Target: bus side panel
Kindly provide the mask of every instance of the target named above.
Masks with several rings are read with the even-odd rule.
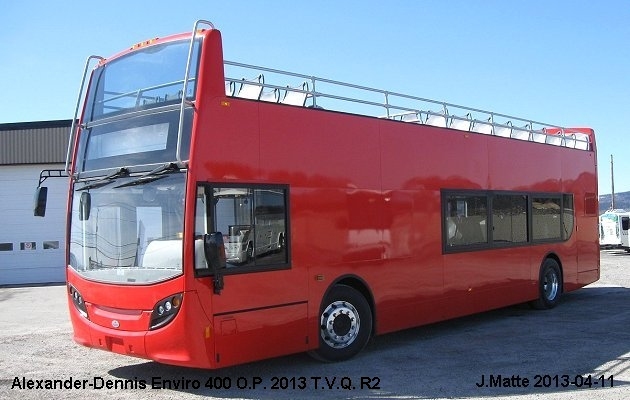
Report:
[[[319,309],[327,289],[340,275],[349,274],[357,267],[357,272],[367,283],[372,275],[378,275],[380,270],[369,266],[372,261],[381,259],[384,250],[381,182],[380,177],[380,139],[378,133],[378,120],[351,115],[291,106],[260,103],[260,151],[261,179],[267,181],[289,183],[291,196],[291,247],[292,267],[308,270],[308,287],[301,288],[309,300],[308,310],[310,347],[318,347]]]
[[[536,143],[529,143],[514,139],[485,136],[488,142],[489,174],[490,190],[502,190],[546,192],[560,192],[562,178],[561,174],[563,153],[570,151],[562,147]],[[544,177],[548,179],[540,180]]]
[[[306,269],[295,260],[299,258],[293,255],[286,265],[264,265],[256,269],[238,269],[243,267],[234,267],[223,276],[224,286],[219,295],[214,293],[210,277],[197,278],[191,284],[198,292],[206,313],[213,322],[213,338],[215,342],[216,366],[222,367],[274,356],[308,350],[307,314],[308,298]],[[213,99],[214,107],[205,110],[200,116],[202,126],[213,127],[207,131],[199,131],[195,140],[194,161],[197,168],[193,176],[196,181],[217,183],[241,183],[246,187],[250,184],[262,183],[289,184],[289,247],[292,254],[299,254],[300,242],[292,233],[299,224],[299,218],[295,218],[295,211],[300,201],[294,201],[299,175],[284,176],[280,179],[263,179],[282,156],[277,149],[292,149],[273,139],[265,136],[263,144],[260,138],[262,122],[258,120],[259,108],[270,105],[253,101],[233,98]],[[274,122],[271,130],[284,132],[292,136],[299,134],[299,130],[280,127]],[[295,171],[299,164],[288,166],[283,171]],[[271,110],[282,108],[275,105]]]
[[[457,189],[486,189],[488,184],[488,153],[485,135],[471,133],[469,134],[442,128],[390,121],[381,121],[380,128],[381,135],[382,179],[383,190],[439,190],[444,188]]]
[[[308,321],[304,318],[307,312],[307,302],[285,306],[232,313],[214,317],[216,360],[216,366],[223,367],[293,353],[307,351],[309,341],[306,334]]]
[[[522,247],[449,254],[444,256],[445,292],[449,295],[450,303],[454,310],[448,314],[448,318],[492,309],[533,299],[537,296],[531,281],[530,256],[531,251],[529,247]],[[464,306],[460,309],[456,309],[455,306]]]
[[[481,135],[469,135],[438,128],[391,121],[380,121],[383,190],[393,199],[408,195],[412,200],[412,213],[410,217],[402,215],[392,218],[391,230],[392,234],[388,245],[391,250],[392,262],[386,265],[390,268],[386,279],[379,279],[374,283],[377,300],[377,332],[382,333],[468,314],[474,311],[466,288],[460,290],[460,286],[465,286],[460,276],[444,265],[445,259],[442,254],[441,191],[442,187],[478,189],[487,186],[487,147]],[[401,250],[401,243],[408,243],[409,258],[402,260],[396,258],[406,255]],[[462,147],[476,157],[455,157]],[[397,202],[392,202],[389,211],[393,216],[397,216]],[[405,319],[397,316],[406,315]],[[393,287],[399,288],[395,293]]]
[[[289,182],[296,187],[368,190],[381,191],[380,168],[380,140],[375,119],[292,106],[260,103],[260,149],[262,180],[276,182]]]
[[[597,188],[597,175],[596,154],[592,152],[579,152],[572,159],[568,159],[564,171],[565,176],[572,176],[567,182],[571,187],[566,191],[574,193],[575,222],[573,234],[571,240],[577,247],[577,257],[578,255],[576,285],[565,289],[570,290],[579,288],[598,280],[600,276],[598,217],[599,210]],[[572,175],[567,170],[573,168]],[[582,171],[581,174],[575,171]]]

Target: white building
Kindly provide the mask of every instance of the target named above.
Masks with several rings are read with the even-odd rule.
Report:
[[[40,171],[47,169],[64,169],[71,120],[0,124],[0,285],[33,284],[60,282],[65,281],[65,237],[68,178],[48,178],[43,185],[48,187],[48,200],[45,218],[35,217],[33,213],[35,191],[39,182]]]

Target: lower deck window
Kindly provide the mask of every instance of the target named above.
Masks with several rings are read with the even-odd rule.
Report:
[[[574,209],[573,194],[546,194],[485,191],[442,191],[443,234],[444,252],[452,252],[521,245],[536,242],[568,240],[574,228]]]
[[[447,198],[446,205],[446,217],[445,224],[447,235],[447,246],[462,246],[480,244],[488,242],[487,227],[487,208],[488,198],[484,195],[452,195]]]
[[[502,243],[506,244],[515,243],[523,243],[528,241],[527,219],[528,215],[527,210],[527,195],[505,195],[501,194],[493,196],[492,201],[492,235],[494,243]]]
[[[533,240],[558,240],[562,238],[561,231],[561,202],[560,197],[534,197],[532,203],[532,216]]]

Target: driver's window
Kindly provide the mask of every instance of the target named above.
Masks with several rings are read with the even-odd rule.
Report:
[[[198,187],[197,197],[195,234],[196,240],[196,268],[207,268],[203,254],[203,235],[215,232],[220,232],[223,239],[227,269],[285,267],[288,263],[288,206],[288,189],[283,186],[230,186],[222,185],[216,186],[204,185]]]

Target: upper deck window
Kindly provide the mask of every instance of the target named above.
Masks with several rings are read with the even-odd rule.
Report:
[[[184,40],[149,46],[141,48],[114,60],[96,69],[93,75],[86,105],[85,122],[92,121],[125,112],[139,110],[181,101],[190,41]],[[200,40],[197,40],[194,47],[189,74],[186,97],[194,98],[196,87],[196,80]]]

